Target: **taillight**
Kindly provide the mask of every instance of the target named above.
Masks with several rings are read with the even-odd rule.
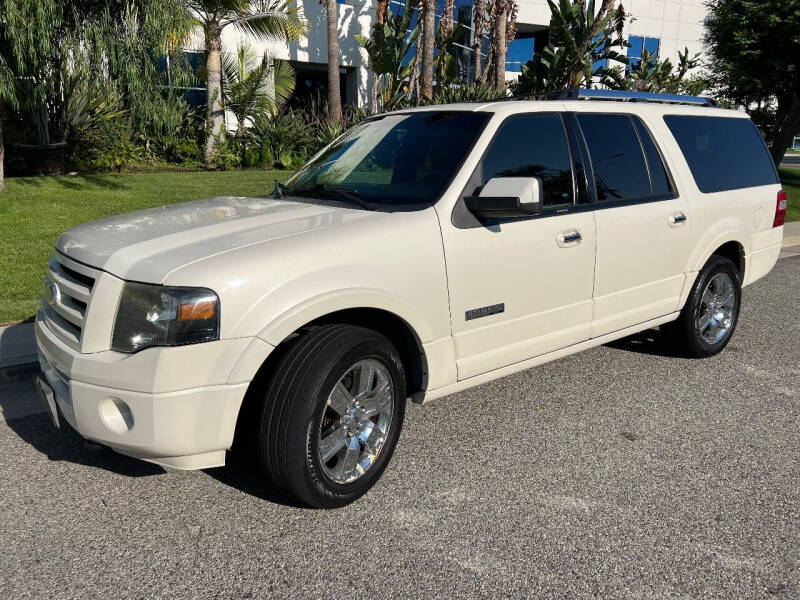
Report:
[[[782,190],[778,192],[776,210],[773,225],[773,227],[779,227],[784,225],[787,209],[787,196],[786,191]]]

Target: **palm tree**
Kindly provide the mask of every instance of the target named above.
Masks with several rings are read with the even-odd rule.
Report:
[[[448,62],[446,58],[448,48],[454,37],[454,0],[445,0],[442,15],[440,19],[436,42],[439,49],[439,54],[436,66],[436,94],[440,93],[445,86],[445,81],[446,77],[445,72]]]
[[[388,0],[377,0],[375,21],[373,27],[375,31],[383,30],[382,29],[386,22],[388,10]],[[371,90],[371,108],[373,112],[378,112],[378,100],[379,80],[378,73],[373,70],[373,78]]]
[[[342,120],[341,92],[340,87],[338,31],[338,0],[325,0],[327,20],[327,42],[328,64],[328,119],[331,124],[339,124]]]
[[[492,48],[492,53],[494,62],[493,71],[494,79],[493,83],[496,89],[501,90],[505,89],[505,61],[507,50],[507,45],[506,38],[509,9],[509,4],[508,0],[495,0],[495,5],[494,18],[492,24],[492,36],[491,40]]]
[[[260,61],[255,51],[247,44],[243,44],[238,47],[236,54],[226,54],[223,60],[222,75],[222,87],[224,107],[234,115],[237,121],[236,137],[241,137],[247,124],[262,116],[273,116],[279,113],[294,91],[295,83],[294,69],[285,61],[273,59],[266,53]]]
[[[404,60],[417,42],[420,32],[419,24],[409,32],[410,23],[415,11],[417,0],[406,0],[403,15],[390,18],[380,27],[375,26],[369,39],[359,34],[354,37],[368,52],[370,69],[375,73],[376,79],[382,78],[380,93],[380,103],[383,110],[389,110],[403,97],[403,86],[414,77],[415,62],[404,63]]]
[[[207,101],[210,126],[205,152],[205,160],[208,167],[213,164],[218,139],[223,135],[224,113],[222,102],[223,98],[221,85],[222,77],[222,32],[227,26],[232,26],[249,35],[264,40],[297,41],[305,30],[305,24],[296,5],[290,0],[186,0],[186,6],[203,31],[206,51]]]
[[[421,100],[428,100],[432,98],[433,69],[434,65],[435,27],[435,8],[436,4],[435,0],[422,0],[422,56],[421,60],[422,64],[421,73],[419,94]]]
[[[599,9],[595,14],[595,0],[560,0],[559,6],[552,0],[547,0],[551,10],[550,44],[523,67],[519,80],[513,85],[517,94],[538,94],[570,87],[591,86],[595,77],[600,78],[605,85],[616,88],[624,85],[624,72],[620,67],[594,66],[599,62],[614,61],[626,65],[629,59],[613,48],[624,48],[627,44],[622,37],[626,13],[621,3],[616,9],[614,0],[603,0]]]
[[[473,19],[473,41],[472,45],[473,53],[473,62],[474,80],[477,81],[481,79],[481,65],[482,45],[486,19],[486,0],[475,0]]]

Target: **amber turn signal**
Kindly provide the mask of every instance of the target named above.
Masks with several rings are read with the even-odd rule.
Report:
[[[212,319],[215,315],[216,300],[204,300],[195,303],[183,304],[178,305],[177,318],[178,321],[190,321],[206,319]]]

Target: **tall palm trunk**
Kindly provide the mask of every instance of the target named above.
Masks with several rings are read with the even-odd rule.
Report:
[[[454,26],[453,18],[454,14],[454,0],[445,0],[442,16],[441,15],[439,26],[443,39],[448,37],[452,34]],[[442,91],[445,81],[445,55],[447,51],[446,46],[439,49],[439,59],[437,63],[436,80],[435,90],[437,94]]]
[[[207,56],[206,70],[207,76],[207,86],[208,118],[210,126],[206,143],[205,156],[205,162],[207,167],[213,166],[218,140],[224,133],[224,109],[222,105],[221,70],[221,50],[222,46],[221,29],[218,23],[212,22],[205,25],[205,41]]]
[[[375,23],[375,28],[382,28],[386,21],[388,9],[388,0],[377,0]],[[371,107],[373,112],[378,112],[378,102],[379,78],[378,74],[373,72],[373,77],[371,91]]]
[[[473,62],[474,80],[477,81],[481,79],[481,59],[483,35],[485,24],[485,0],[475,0],[473,20],[473,40],[472,44],[473,52]]]
[[[435,0],[423,0],[422,63],[422,70],[420,84],[420,95],[421,99],[432,99],[433,65],[435,38]]]
[[[337,0],[326,0],[327,24],[328,79],[328,118],[331,123],[340,123],[342,120],[342,112],[339,67],[338,22],[338,4]]]
[[[508,0],[496,0],[498,7],[496,15],[496,22],[494,25],[493,47],[494,53],[494,85],[496,89],[501,91],[505,90],[505,68],[507,48],[506,40],[508,13]]]

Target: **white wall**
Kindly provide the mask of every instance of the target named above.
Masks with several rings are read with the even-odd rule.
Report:
[[[702,38],[704,34],[703,22],[707,12],[703,0],[627,0],[624,4],[626,11],[635,19],[626,28],[626,35],[632,35],[661,38],[659,58],[670,58],[675,64],[679,52],[688,46],[691,56],[703,50]]]

